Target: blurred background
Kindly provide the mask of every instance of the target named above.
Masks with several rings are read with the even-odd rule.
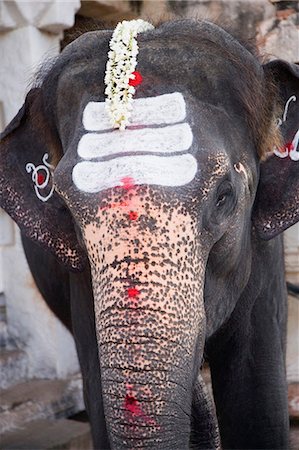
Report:
[[[90,449],[91,445],[88,423],[84,414],[81,381],[76,353],[72,337],[47,307],[36,287],[28,268],[21,245],[18,228],[4,212],[0,211],[0,393],[1,397],[0,414],[0,443],[2,448],[29,449]],[[62,48],[83,31],[105,28],[113,28],[120,20],[138,18],[156,22],[166,18],[189,17],[215,20],[241,33],[245,39],[254,40],[262,53],[270,59],[281,58],[291,62],[299,62],[299,1],[259,0],[192,0],[188,1],[150,0],[126,1],[110,0],[88,1],[0,1],[0,132],[4,129],[22,105],[36,70],[44,59],[58,54]],[[299,393],[299,304],[298,293],[291,289],[289,295],[289,309],[287,359],[287,373],[289,385],[289,408],[292,425],[292,449],[299,449]],[[290,284],[299,286],[299,227],[297,224],[285,233],[285,258],[287,279]]]

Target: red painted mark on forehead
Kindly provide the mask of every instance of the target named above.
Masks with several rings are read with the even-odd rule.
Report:
[[[143,79],[143,78],[140,72],[136,71],[135,71],[131,74],[135,77],[129,79],[129,85],[135,87],[142,83]]]
[[[129,206],[129,203],[125,201],[121,202],[115,203],[111,203],[107,205],[100,207],[101,210],[111,209],[119,207],[124,207]]]
[[[133,287],[129,288],[128,288],[127,292],[129,297],[132,298],[133,298],[137,297],[140,293],[141,292],[137,289]]]
[[[122,184],[122,187],[125,189],[129,189],[133,187],[134,185],[134,179],[131,177],[125,177],[120,180]]]
[[[138,213],[134,211],[130,211],[129,214],[129,219],[135,221],[133,220],[137,220],[138,216]]]

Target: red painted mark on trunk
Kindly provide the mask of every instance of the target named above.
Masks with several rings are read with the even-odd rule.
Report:
[[[136,417],[141,418],[143,419],[145,423],[155,426],[159,429],[160,427],[155,420],[145,415],[136,398],[131,394],[126,394],[125,400],[124,402],[124,406],[127,412],[129,412],[132,416]]]
[[[122,188],[126,189],[128,190],[134,186],[134,179],[131,177],[125,177],[120,180],[122,184]]]
[[[129,219],[132,220],[137,220],[138,216],[138,213],[134,211],[130,211],[129,215]]]
[[[101,210],[112,209],[112,208],[123,207],[129,206],[128,202],[124,202],[126,201],[123,202],[113,203],[100,207]]]
[[[138,289],[134,288],[128,288],[127,292],[129,297],[132,298],[133,298],[137,297],[140,293],[140,291]]]
[[[137,400],[133,395],[127,394],[125,398],[125,409],[130,412],[135,416],[140,416],[142,415],[142,411],[139,405]]]
[[[45,175],[42,173],[38,173],[37,176],[37,183],[38,185],[42,185],[44,183],[45,179]]]

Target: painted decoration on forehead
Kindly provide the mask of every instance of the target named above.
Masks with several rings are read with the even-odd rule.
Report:
[[[110,132],[104,133],[89,133],[84,135],[79,142],[78,149],[78,155],[82,158],[89,159],[115,155],[123,153],[139,153],[143,152],[158,153],[169,153],[185,151],[189,149],[192,143],[193,137],[190,126],[186,123],[158,128],[145,128],[132,130],[128,129],[120,133],[114,133]]]
[[[183,154],[169,157],[150,155],[126,156],[111,160],[94,162],[88,161],[81,162],[76,165],[73,170],[73,181],[78,189],[87,193],[96,193],[111,188],[124,185],[121,180],[125,179],[129,175],[134,181],[134,185],[143,185],[141,184],[168,186],[171,187],[184,185],[192,181],[197,171],[197,164],[195,158],[189,154]]]
[[[155,28],[150,24],[140,19],[118,23],[111,40],[105,76],[106,91],[106,102],[89,102],[84,109],[82,120],[84,128],[87,132],[80,139],[77,150],[79,157],[83,159],[74,167],[72,175],[75,186],[86,193],[95,193],[103,190],[120,186],[128,186],[121,180],[130,180],[130,186],[144,184],[168,186],[182,186],[192,181],[197,171],[197,160],[190,154],[186,154],[192,145],[193,137],[190,125],[184,121],[186,117],[186,105],[183,95],[177,92],[153,97],[134,99],[135,89],[143,80],[142,74],[135,70],[137,64],[138,46],[136,38],[137,34]]]
[[[291,157],[289,158],[294,161],[299,161],[299,145],[298,147],[299,139],[299,129],[298,129],[292,141],[288,142],[284,145],[282,149],[274,148],[274,154],[281,158]],[[286,102],[282,118],[277,118],[277,126],[279,127],[283,125],[283,123],[287,122],[288,113],[291,103],[297,101],[296,95],[292,95]]]
[[[101,103],[92,102],[87,104],[83,114],[83,123],[88,132],[82,136],[78,144],[78,155],[86,161],[81,161],[74,167],[72,175],[74,184],[78,189],[87,193],[94,193],[114,187],[123,186],[122,180],[129,179],[136,185],[147,184],[173,187],[186,185],[193,180],[197,171],[197,160],[188,152],[192,146],[193,136],[190,125],[185,121],[186,115],[186,104],[182,94],[177,92],[154,97],[133,100],[133,105],[136,116],[143,119],[144,123],[133,124],[130,128],[123,130],[104,129],[99,127],[98,119],[104,116],[105,112]],[[165,110],[165,114],[160,113]]]
[[[54,191],[54,187],[53,182],[49,192],[45,194],[43,191],[48,185],[48,184],[52,182],[51,178],[51,171],[55,168],[50,164],[48,162],[48,153],[45,153],[42,159],[43,163],[37,166],[30,162],[26,164],[26,169],[27,173],[32,173],[32,180],[34,184],[35,193],[39,200],[46,202],[52,196]]]

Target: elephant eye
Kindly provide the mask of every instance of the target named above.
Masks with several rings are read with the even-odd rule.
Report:
[[[216,205],[217,208],[220,208],[226,204],[232,197],[233,191],[232,186],[230,182],[226,182],[222,184],[218,190],[217,194]]]
[[[217,207],[221,207],[225,203],[227,198],[227,194],[224,193],[219,196],[218,197],[216,205]]]

